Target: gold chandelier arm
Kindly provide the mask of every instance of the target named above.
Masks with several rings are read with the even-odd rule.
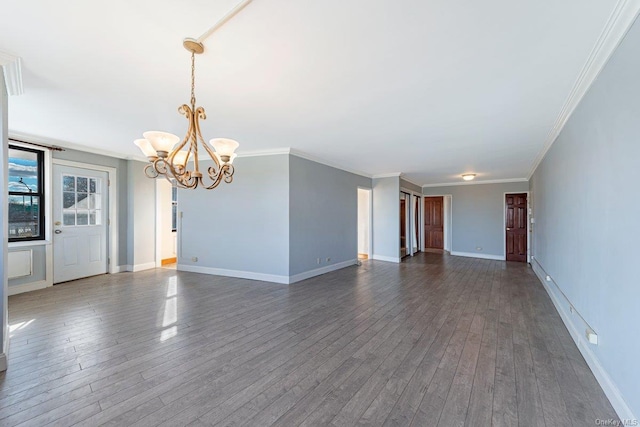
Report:
[[[229,164],[224,164],[221,168],[216,171],[213,167],[208,167],[208,174],[212,181],[213,181],[211,185],[205,187],[205,189],[213,189],[217,187],[223,180],[227,183],[231,183],[233,179],[234,169],[233,165]]]

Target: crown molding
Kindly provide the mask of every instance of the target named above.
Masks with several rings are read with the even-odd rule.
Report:
[[[416,183],[406,178],[407,177],[403,174],[401,174],[400,177],[403,180],[414,185],[419,186],[417,187],[422,187],[422,185]]]
[[[376,179],[380,178],[397,177],[401,177],[403,173],[399,172],[392,172],[394,173],[378,174],[371,176],[372,178]]]
[[[0,51],[0,64],[4,69],[5,82],[8,94],[12,96],[22,95],[24,92],[21,68],[21,57]]]
[[[466,186],[470,185],[493,184],[511,183],[520,182],[527,182],[530,180],[526,178],[515,178],[513,179],[507,179],[472,181],[452,182],[446,183],[428,184],[422,185],[422,188],[445,187],[452,186]]]
[[[8,137],[28,142],[39,143],[37,144],[56,146],[65,149],[69,149],[74,150],[111,157],[128,160],[135,160],[148,161],[148,159],[138,156],[124,155],[120,153],[79,144],[71,143],[67,141],[63,141],[52,138],[36,136],[28,134],[10,131]]]
[[[291,149],[287,147],[283,148],[278,148],[266,150],[257,150],[241,152],[237,153],[239,158],[244,157],[255,157],[275,155],[290,154]]]
[[[528,176],[529,180],[561,132],[568,120],[604,67],[634,22],[640,12],[640,0],[618,0],[613,10],[575,82],[556,120],[545,141],[543,148],[534,161]]]

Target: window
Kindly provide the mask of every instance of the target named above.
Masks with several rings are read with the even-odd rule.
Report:
[[[172,232],[176,232],[177,230],[177,188],[173,182],[172,193]]]
[[[44,170],[44,152],[10,145],[8,152],[8,172],[9,214],[8,219],[9,241],[44,240],[44,203],[43,184]]]

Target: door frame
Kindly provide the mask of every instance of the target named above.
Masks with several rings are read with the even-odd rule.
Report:
[[[503,258],[506,262],[506,199],[506,195],[513,194],[527,194],[527,219],[526,223],[527,227],[526,231],[527,241],[527,263],[531,264],[531,249],[530,251],[531,243],[530,223],[531,214],[530,191],[512,191],[503,193],[502,202],[503,220],[502,224],[503,232]]]
[[[367,255],[369,260],[373,259],[373,192],[372,188],[367,187],[357,186],[356,195],[356,200],[357,202],[357,190],[362,190],[368,192],[368,209],[369,211],[368,220],[369,244],[367,249],[368,251]],[[357,230],[357,211],[358,207],[356,202],[356,228]],[[357,245],[357,233],[356,235],[356,247]],[[357,258],[357,251],[356,249],[356,260]]]
[[[422,210],[424,210],[424,199],[430,197],[443,197],[443,216],[444,220],[443,229],[444,238],[443,247],[444,252],[452,253],[452,238],[453,224],[452,220],[453,202],[452,194],[424,194],[422,197]],[[424,225],[422,220],[421,225],[421,229],[422,251],[426,250],[425,244],[426,245],[424,233]]]
[[[414,196],[421,198],[418,211],[418,215],[419,221],[418,225],[419,231],[419,240],[416,245],[420,251],[424,251],[424,236],[423,234],[424,224],[422,223],[423,219],[423,205],[425,196],[421,193],[415,191],[401,186],[400,189],[400,193],[405,193],[412,196],[410,199],[412,205]],[[411,208],[409,211],[409,219],[411,228],[413,227],[414,221]],[[413,252],[413,242],[411,242],[410,251],[407,255],[413,256],[416,252]],[[413,240],[414,236],[412,235],[411,239]]]
[[[109,207],[107,222],[108,226],[107,239],[108,251],[109,255],[108,262],[108,274],[120,273],[119,258],[117,202],[117,168],[53,158],[52,165],[67,166],[103,172],[107,172],[108,176],[108,189],[107,200]],[[52,177],[53,175],[53,166],[52,168]],[[52,194],[52,198],[56,195]]]

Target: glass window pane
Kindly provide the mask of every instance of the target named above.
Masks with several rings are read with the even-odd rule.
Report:
[[[68,212],[63,212],[63,225],[66,226],[75,226],[75,212],[73,211],[66,211]]]
[[[90,211],[89,218],[89,224],[92,225],[96,225],[96,216],[95,211]]]
[[[89,197],[89,208],[92,209],[100,209],[102,208],[101,203],[102,199],[100,194],[90,194]]]
[[[9,204],[9,208],[8,225],[10,238],[24,238],[39,237],[40,230],[39,217],[39,196],[15,196],[11,195],[8,200]]]
[[[38,154],[36,153],[17,149],[9,148],[8,153],[8,191],[15,192],[38,192]]]
[[[75,193],[71,192],[64,192],[63,195],[63,207],[64,209],[73,208],[75,204]]]
[[[97,210],[92,213],[95,215],[95,225],[102,225],[102,212],[101,210]]]
[[[89,205],[88,204],[88,194],[86,193],[77,193],[77,198],[76,209],[88,209]]]
[[[88,225],[88,211],[78,211],[77,214],[77,225]]]
[[[85,193],[88,192],[88,178],[84,177],[77,177],[77,186],[76,191]]]
[[[64,175],[66,176],[63,176],[63,191],[75,191],[75,178],[76,177]]]
[[[96,193],[96,180],[95,178],[91,178],[89,181],[89,192],[92,193]]]

